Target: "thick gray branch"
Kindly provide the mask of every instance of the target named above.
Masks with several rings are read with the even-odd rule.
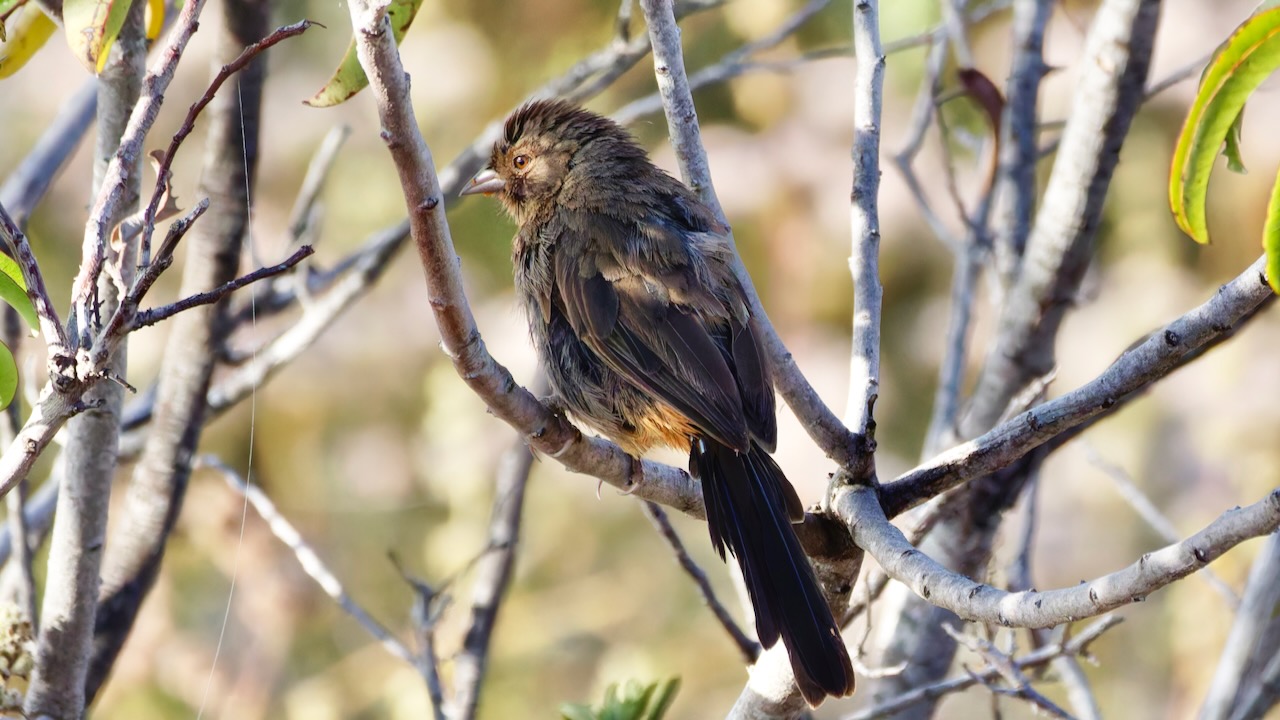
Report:
[[[175,317],[159,374],[155,415],[142,457],[135,470],[121,509],[123,517],[105,561],[102,599],[96,625],[95,646],[85,694],[92,699],[109,673],[158,574],[166,543],[181,509],[205,415],[205,397],[219,347],[226,330],[226,305],[219,303],[189,309]],[[211,105],[208,136],[198,197],[209,197],[211,210],[192,230],[186,244],[188,252],[179,296],[185,297],[213,289],[235,278],[251,200],[248,194],[257,160],[261,91],[266,59],[261,57],[237,75],[233,86],[218,95]],[[214,69],[236,58],[245,47],[263,38],[268,32],[269,5],[261,0],[224,2],[224,21],[214,60]]]

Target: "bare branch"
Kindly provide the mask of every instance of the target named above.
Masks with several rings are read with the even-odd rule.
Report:
[[[995,667],[988,667],[980,671],[920,688],[880,703],[849,716],[844,720],[871,720],[888,716],[918,703],[935,700],[945,695],[966,689],[978,683],[994,679],[1000,673]],[[1067,656],[1074,657],[1087,654],[1089,645],[1102,634],[1121,621],[1119,617],[1109,615],[1095,621],[1068,641],[1046,646],[1013,660],[1013,664],[1019,671],[1044,665],[1059,657]]]
[[[1090,260],[1099,219],[1119,153],[1133,117],[1142,101],[1160,8],[1160,0],[1108,0],[1101,4],[1086,42],[1075,108],[1064,131],[1061,148],[1028,241],[1023,268],[1003,307],[996,342],[992,345],[961,427],[961,436],[972,437],[995,425],[1011,398],[1032,379],[1044,375],[1053,367],[1056,334],[1063,318],[1073,303],[1079,283]]]
[[[168,540],[182,508],[196,450],[205,420],[205,398],[218,347],[226,330],[226,304],[186,312],[174,322],[160,367],[155,396],[158,416],[149,433],[143,458],[135,467],[122,504],[115,509],[117,530],[104,560],[102,586],[86,693],[92,699],[106,680],[159,573]],[[188,246],[180,294],[189,295],[214,288],[235,278],[251,205],[250,191],[257,158],[258,119],[265,61],[249,64],[234,81],[233,91],[220,94],[213,102],[198,194],[214,199],[214,212],[197,228]],[[223,21],[216,40],[215,58],[236,57],[244,48],[267,33],[270,9],[268,2],[222,2]],[[144,267],[127,300],[131,314],[158,275],[173,262],[173,248],[211,202],[206,198],[170,227],[154,263]]]
[[[294,242],[301,242],[308,233],[312,215],[325,182],[329,176],[339,151],[351,133],[350,125],[338,125],[328,132],[309,164],[289,218],[289,233]]]
[[[1208,301],[1165,326],[1119,357],[1109,368],[1087,384],[1023,413],[975,439],[947,451],[882,487],[881,497],[886,513],[892,517],[940,492],[1006,466],[1048,440],[1099,415],[1112,411],[1129,394],[1141,391],[1154,380],[1165,376],[1181,365],[1183,360],[1235,329],[1238,323],[1253,316],[1253,311],[1273,296],[1263,275],[1265,259],[1261,258],[1223,287]]]
[[[170,304],[154,309],[139,311],[130,324],[130,330],[155,324],[176,314],[192,308],[217,302],[236,290],[261,280],[287,272],[300,262],[315,252],[310,246],[302,246],[289,257],[276,265],[261,268],[206,292],[197,293]]]
[[[756,661],[761,652],[760,644],[746,635],[738,625],[716,595],[705,573],[689,555],[665,512],[656,504],[647,501],[641,504],[646,515],[670,547],[678,563],[694,582],[703,600],[734,643],[748,665]]]
[[[879,277],[880,232],[878,211],[880,134],[885,57],[879,34],[878,0],[854,0],[853,38],[857,63],[854,92],[853,180],[850,209],[853,247],[849,262],[854,285],[853,344],[849,394],[845,411],[845,424],[856,433],[868,439],[866,456],[858,468],[850,468],[855,482],[868,483],[874,479],[874,422],[872,412],[878,393],[880,370],[880,334],[882,290]]]
[[[1013,45],[1016,50],[1007,89],[1007,98],[1002,126],[1002,164],[997,192],[1004,202],[1004,211],[1000,219],[994,250],[996,262],[1004,284],[1010,284],[1016,278],[1031,227],[1032,217],[1036,196],[1036,168],[1039,157],[1037,123],[1039,118],[1037,110],[1040,84],[1048,69],[1043,59],[1044,32],[1053,6],[1052,0],[1015,0],[1013,10]]]
[[[1245,540],[1274,532],[1280,525],[1280,490],[1276,490],[1255,504],[1227,511],[1204,529],[1181,542],[1144,555],[1139,561],[1120,571],[1076,586],[1044,592],[1031,591],[1010,593],[971,580],[946,569],[908,543],[899,530],[887,522],[872,489],[846,488],[837,491],[832,503],[833,511],[851,527],[855,541],[879,562],[889,575],[910,587],[919,596],[968,620],[1010,627],[1048,627],[1097,615],[1130,603],[1142,601],[1150,593],[1196,571]]]
[[[28,299],[32,302],[40,323],[40,330],[44,336],[49,349],[51,369],[55,358],[62,358],[68,346],[67,337],[50,297],[37,261],[25,235],[3,205],[0,205],[0,239],[13,248],[15,258],[22,270],[27,291]]]
[[[112,219],[120,215],[120,207],[137,199],[127,197],[127,179],[134,174],[145,138],[158,115],[165,93],[187,44],[197,27],[197,20],[204,5],[204,0],[193,0],[183,4],[178,18],[167,39],[157,51],[153,65],[144,78],[141,99],[134,107],[116,152],[106,169],[86,226],[82,250],[82,264],[73,285],[72,319],[77,330],[71,339],[76,348],[87,345],[93,325],[89,319],[95,310],[89,300],[94,291],[106,257],[108,236],[112,227]]]
[[[1003,679],[1009,687],[999,687],[994,682],[996,678],[980,678],[979,682],[998,695],[1005,695],[1022,699],[1032,704],[1038,709],[1063,720],[1072,720],[1071,716],[1032,687],[1030,682],[1011,657],[999,651],[990,641],[971,635],[959,632],[944,624],[943,629],[950,637],[982,657],[990,668],[995,670],[999,679]]]
[[[494,488],[494,497],[488,532],[488,551],[477,562],[477,576],[472,591],[471,611],[463,646],[455,658],[453,675],[454,695],[446,710],[450,720],[471,720],[475,717],[486,669],[491,639],[501,602],[511,581],[521,525],[525,491],[534,458],[521,437],[502,456]]]
[[[207,455],[198,458],[198,464],[220,472],[231,489],[244,496],[267,525],[272,534],[289,548],[300,566],[333,601],[392,655],[405,662],[416,666],[414,654],[399,640],[350,597],[340,581],[328,568],[320,557],[286,518],[281,515],[269,497],[258,486],[248,485],[239,473],[216,457]]]
[[[160,161],[156,186],[145,212],[140,250],[139,264],[144,267],[151,264],[151,240],[154,229],[156,213],[160,205],[172,163],[180,146],[194,129],[195,122],[205,108],[213,99],[223,84],[266,50],[286,39],[300,35],[315,24],[308,19],[280,28],[258,41],[244,48],[238,57],[220,68],[201,97],[190,107],[183,122],[173,136]]]
[[[1273,662],[1280,642],[1280,621],[1275,614],[1280,602],[1280,535],[1274,534],[1268,538],[1253,563],[1240,607],[1227,638],[1199,716],[1203,720],[1226,720],[1230,718],[1261,718],[1277,699],[1277,677]]]
[[[123,387],[111,382],[94,384],[83,393],[86,401],[96,404],[94,411],[76,417],[67,424],[63,482],[50,544],[41,614],[43,627],[36,644],[35,667],[23,710],[31,717],[81,718],[86,706],[85,687],[95,620],[113,477],[117,466],[119,418],[123,401]],[[125,134],[127,122],[139,101],[147,51],[141,4],[131,7],[99,78],[99,95],[94,172],[95,181],[108,175]],[[111,264],[111,273],[92,278],[96,301],[107,313],[115,310],[124,292],[119,286],[133,281],[135,240],[124,240],[103,257]],[[117,181],[123,200],[101,219],[113,227],[131,211],[140,189],[140,175],[135,163]],[[121,352],[95,368],[102,377],[125,377],[127,353]],[[95,182],[94,192],[100,199],[108,188]]]
[[[1137,486],[1127,472],[1122,468],[1104,459],[1092,445],[1086,441],[1082,445],[1089,461],[1113,482],[1124,501],[1167,543],[1177,542],[1179,536],[1173,524]],[[1241,602],[1235,591],[1210,568],[1206,568],[1200,575],[1227,603],[1232,610],[1237,610]]]
[[[420,649],[414,663],[425,680],[434,720],[446,720],[444,693],[439,670],[440,661],[435,645],[435,632],[439,621],[451,598],[441,590],[434,589],[424,581],[410,575],[400,566],[397,558],[393,554],[391,558],[405,581],[414,590],[415,600],[411,614]]]

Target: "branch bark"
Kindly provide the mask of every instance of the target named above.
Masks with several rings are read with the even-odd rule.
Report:
[[[120,529],[105,559],[102,599],[96,624],[93,655],[85,693],[92,699],[107,677],[158,574],[169,536],[180,512],[205,418],[205,399],[216,358],[227,329],[227,307],[225,302],[188,309],[175,318],[159,373],[155,415],[143,453],[124,498]],[[192,229],[180,292],[184,297],[210,291],[236,278],[241,246],[246,231],[257,159],[262,87],[265,74],[265,58],[258,57],[233,80],[234,86],[213,99],[202,176],[197,195],[210,198],[212,211]],[[236,58],[245,47],[267,36],[270,7],[264,0],[227,0],[223,5],[223,27],[217,42],[214,69]]]
[[[86,704],[85,687],[100,581],[99,572],[106,540],[107,516],[117,459],[123,387],[115,382],[99,382],[85,393],[85,400],[96,408],[69,421],[64,461],[66,470],[50,547],[47,582],[42,611],[44,626],[38,638],[35,669],[24,709],[32,717],[75,718],[82,717]],[[100,77],[95,160],[95,193],[100,191],[141,91],[147,49],[141,4],[132,7]],[[141,178],[136,163],[118,178],[119,202],[103,220],[112,227],[132,211],[139,197]],[[119,249],[105,255],[103,260],[114,264],[126,287],[131,283],[136,265],[135,244],[126,240]],[[102,311],[113,313],[124,291],[106,272],[93,278]],[[115,377],[124,378],[126,370],[124,341],[105,369]],[[84,314],[82,329],[96,332],[101,326],[101,314]]]
[[[1178,543],[1144,554],[1138,561],[1117,572],[1067,588],[1046,591],[1006,592],[952,572],[908,543],[901,532],[887,521],[872,489],[850,488],[839,491],[833,501],[833,510],[852,527],[855,541],[877,560],[890,576],[910,587],[913,593],[932,604],[953,612],[965,620],[1007,627],[1044,628],[1099,615],[1125,605],[1143,601],[1147,595],[1202,568],[1242,542],[1272,533],[1280,526],[1280,488],[1253,504],[1228,510],[1201,531]]]
[[[853,16],[853,38],[857,63],[853,95],[855,101],[852,157],[853,177],[850,207],[852,250],[849,261],[854,287],[853,328],[849,394],[845,411],[845,425],[866,439],[866,452],[857,467],[849,468],[855,482],[870,483],[875,478],[873,406],[878,395],[880,371],[880,336],[882,289],[879,276],[880,233],[878,207],[880,172],[880,132],[885,59],[879,31],[878,0],[855,0]]]
[[[454,659],[454,695],[445,710],[450,720],[471,720],[476,716],[489,653],[490,643],[500,606],[512,578],[524,506],[524,496],[534,457],[521,438],[517,440],[501,459],[495,485],[486,553],[477,562],[475,585],[472,592],[471,611],[463,646]]]

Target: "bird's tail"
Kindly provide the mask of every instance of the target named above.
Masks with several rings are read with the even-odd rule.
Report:
[[[754,608],[758,638],[766,649],[782,637],[799,689],[808,703],[815,706],[826,696],[842,697],[853,693],[855,682],[851,662],[837,625],[790,523],[804,514],[794,490],[774,460],[753,441],[749,453],[742,454],[711,439],[696,438],[691,447],[690,472],[701,481],[711,539],[723,559],[727,548],[739,563]]]

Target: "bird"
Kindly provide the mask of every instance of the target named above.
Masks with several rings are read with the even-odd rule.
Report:
[[[612,439],[635,460],[654,447],[665,446],[689,452],[689,471],[701,486],[711,542],[723,561],[727,550],[738,561],[754,611],[757,637],[765,649],[784,642],[799,691],[810,705],[853,694],[855,678],[847,648],[792,525],[805,515],[799,496],[772,457],[777,437],[774,393],[759,320],[752,315],[744,288],[735,275],[728,227],[686,186],[656,166],[630,133],[612,120],[564,100],[535,100],[518,107],[506,120],[486,166],[460,192],[496,196],[517,227],[512,254],[515,292],[528,317],[531,337],[556,403],[576,421]]]

